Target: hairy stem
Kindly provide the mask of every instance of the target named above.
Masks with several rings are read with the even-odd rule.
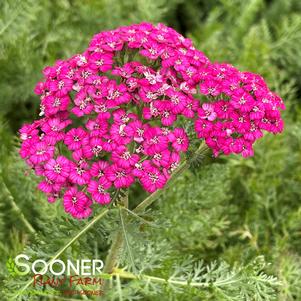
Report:
[[[20,219],[31,234],[36,234],[36,232],[32,225],[30,223],[26,218],[22,211],[18,206],[15,201],[14,198],[9,189],[5,183],[3,177],[2,179],[2,183],[4,190],[7,194],[8,199],[13,209],[19,217]]]
[[[111,274],[116,266],[118,262],[118,259],[124,243],[124,235],[122,225],[121,223],[120,228],[117,232],[115,237],[114,238],[105,261],[105,264],[103,272],[107,274]],[[123,207],[128,208],[128,190],[125,191],[125,196],[121,198],[121,202]],[[107,290],[109,283],[106,279],[105,281],[104,279],[102,287],[102,291],[104,292]]]
[[[210,285],[209,283],[195,282],[191,282],[187,280],[178,280],[168,279],[147,275],[144,274],[136,275],[133,273],[125,271],[121,269],[120,269],[115,268],[112,274],[112,275],[120,278],[127,279],[131,279],[144,280],[148,282],[150,281],[153,282],[171,284],[181,286],[202,287],[209,287]]]
[[[104,270],[102,271],[107,274],[111,274],[118,260],[119,255],[123,245],[123,235],[122,230],[118,230],[110,248],[107,256],[105,262]],[[104,280],[103,282],[102,289],[104,292],[108,287],[108,281]]]
[[[129,272],[124,269],[119,268],[115,268],[110,277],[117,277],[122,279],[143,280],[147,282],[151,282],[175,285],[180,286],[187,286],[199,288],[206,288],[213,287],[217,288],[226,287],[233,284],[238,285],[244,282],[249,283],[250,281],[254,281],[262,283],[266,283],[270,284],[273,280],[274,285],[280,286],[282,284],[275,278],[273,279],[266,277],[247,275],[242,274],[240,270],[236,271],[232,276],[225,275],[225,278],[221,279],[215,278],[210,279],[210,273],[208,270],[209,279],[205,277],[204,279],[198,281],[189,279],[181,279],[165,278],[153,276],[145,274],[137,274]]]

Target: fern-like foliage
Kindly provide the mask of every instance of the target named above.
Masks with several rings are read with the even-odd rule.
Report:
[[[263,301],[301,301],[301,222],[301,159],[300,155],[301,141],[300,82],[301,6],[298,0],[251,1],[225,0],[202,1],[198,0],[146,0],[126,0],[122,1],[94,0],[86,1],[72,0],[2,0],[0,4],[0,235],[0,274],[1,300],[64,300],[57,288],[37,288],[42,295],[46,289],[50,296],[32,297],[15,293],[27,287],[32,289],[31,277],[14,277],[8,273],[6,262],[20,253],[28,254],[32,261],[41,258],[50,262],[57,256],[63,260],[98,258],[105,260],[111,243],[120,232],[124,240],[118,266],[111,275],[98,275],[108,280],[111,289],[102,297],[74,297],[89,300],[146,300]],[[232,63],[242,70],[249,70],[262,74],[272,88],[284,98],[287,108],[284,114],[285,132],[279,136],[267,135],[257,143],[254,158],[224,157],[216,159],[205,149],[192,161],[192,153],[188,153],[186,159],[190,168],[181,173],[145,212],[132,211],[146,196],[138,186],[129,191],[129,208],[122,207],[122,198],[116,198],[109,211],[102,216],[102,208],[95,208],[96,215],[85,221],[75,221],[66,217],[60,203],[49,205],[36,188],[38,180],[19,158],[16,131],[23,122],[34,119],[40,103],[32,92],[44,66],[53,64],[55,60],[68,57],[85,48],[92,35],[103,30],[141,21],[164,22],[192,38],[196,47],[207,54],[210,59]],[[196,149],[199,143],[193,135],[193,123],[186,127],[192,140],[191,147]],[[73,289],[95,289],[95,286],[78,286]]]

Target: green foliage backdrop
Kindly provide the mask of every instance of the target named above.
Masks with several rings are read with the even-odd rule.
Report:
[[[255,145],[255,157],[246,159],[235,156],[221,157],[212,163],[209,154],[178,178],[145,215],[148,222],[131,217],[125,225],[128,241],[121,260],[121,266],[127,266],[131,277],[124,275],[122,282],[117,276],[113,289],[98,300],[242,300],[257,301],[262,300],[295,301],[301,300],[301,115],[300,107],[301,91],[301,2],[297,0],[185,0],[124,0],[120,1],[100,0],[1,0],[0,6],[0,274],[1,300],[9,299],[23,285],[24,280],[9,276],[4,263],[22,251],[34,258],[50,258],[88,223],[84,221],[74,221],[66,217],[59,204],[49,204],[36,189],[37,180],[19,158],[16,133],[21,124],[37,117],[39,99],[33,93],[33,87],[40,78],[43,67],[83,50],[94,33],[114,27],[143,21],[162,22],[173,27],[193,40],[197,48],[203,51],[212,61],[226,61],[244,70],[262,74],[270,86],[284,99],[287,109],[284,114],[285,132],[278,136],[267,135]],[[105,257],[111,240],[117,232],[114,212],[92,227],[62,254],[61,258]],[[143,197],[140,191],[130,191],[130,202],[136,202]],[[204,284],[199,288],[172,284],[187,281]],[[55,297],[23,297],[23,300],[56,300]],[[151,276],[170,280],[169,284],[151,280]]]

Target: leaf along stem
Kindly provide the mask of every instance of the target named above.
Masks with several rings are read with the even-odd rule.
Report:
[[[136,273],[136,268],[135,266],[134,259],[130,245],[127,234],[126,230],[125,221],[124,222],[125,217],[125,213],[120,207],[119,212],[119,214],[122,228],[123,236],[127,249],[130,259],[132,266],[132,267]]]

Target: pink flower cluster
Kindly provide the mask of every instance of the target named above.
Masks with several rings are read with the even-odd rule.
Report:
[[[282,100],[275,94],[270,91],[260,76],[247,72],[241,72],[230,65],[211,63],[205,55],[193,47],[191,40],[185,38],[172,29],[160,24],[156,26],[147,22],[100,33],[94,36],[89,46],[82,54],[76,55],[43,70],[45,80],[36,84],[35,93],[41,96],[41,114],[42,118],[21,128],[20,134],[23,141],[20,154],[43,180],[38,187],[47,195],[50,202],[62,197],[65,210],[76,218],[87,218],[92,212],[91,205],[95,202],[104,205],[110,203],[112,190],[129,187],[138,180],[145,190],[151,193],[164,187],[172,172],[180,162],[181,153],[186,152],[189,146],[189,139],[184,129],[177,126],[177,119],[191,119],[195,124],[195,128],[198,138],[202,138],[213,151],[216,156],[220,153],[240,153],[245,157],[253,154],[252,146],[256,139],[261,138],[263,130],[275,133],[281,132],[283,125],[279,110],[284,108]]]

